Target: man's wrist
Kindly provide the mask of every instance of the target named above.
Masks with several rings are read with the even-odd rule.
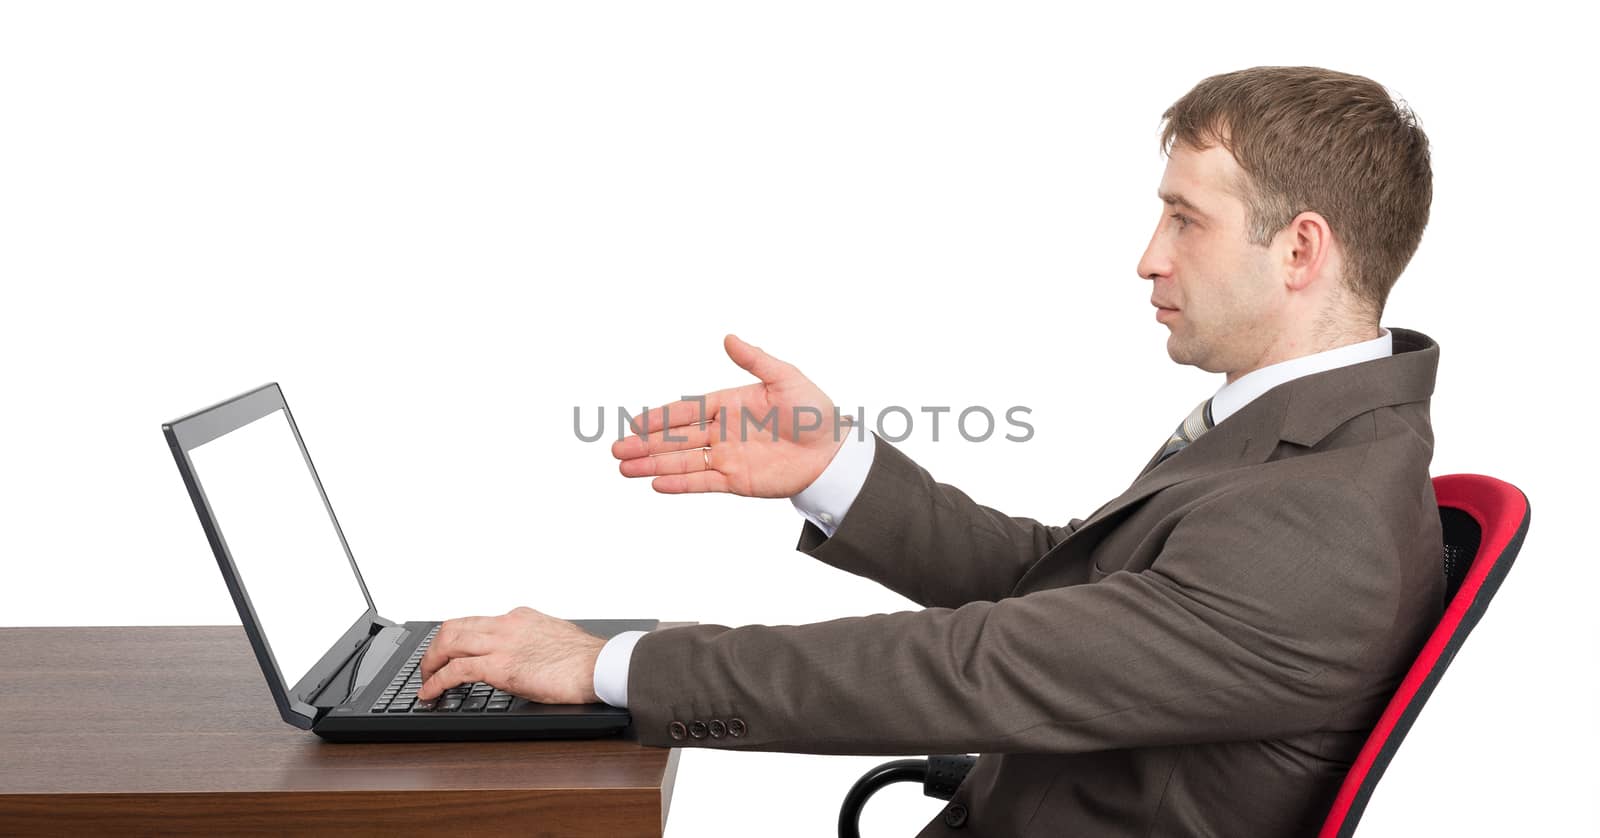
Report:
[[[875,435],[865,434],[863,439],[848,434],[828,465],[815,481],[790,499],[792,504],[805,516],[830,536],[842,523],[843,519],[859,493],[871,468],[875,455],[876,439]]]
[[[592,642],[586,645],[584,656],[586,665],[583,671],[588,676],[581,681],[585,692],[584,703],[597,703],[601,701],[595,688],[595,675],[600,655],[607,642],[604,638],[594,637]]]

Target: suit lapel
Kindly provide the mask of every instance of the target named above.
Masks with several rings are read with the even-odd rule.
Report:
[[[1286,402],[1280,388],[1274,388],[1256,399],[1179,451],[1157,465],[1158,451],[1127,490],[1094,512],[1073,535],[1116,516],[1121,510],[1169,486],[1204,475],[1263,462],[1275,446]]]
[[[1303,376],[1273,387],[1157,466],[1158,450],[1128,489],[1093,513],[1073,534],[1072,538],[1116,516],[1118,512],[1166,487],[1208,474],[1263,463],[1281,440],[1310,448],[1345,421],[1379,407],[1428,399],[1432,394],[1437,370],[1438,346],[1430,337],[1411,330],[1388,326],[1394,341],[1394,355]]]

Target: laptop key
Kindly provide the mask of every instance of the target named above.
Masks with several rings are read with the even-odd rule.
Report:
[[[461,711],[466,712],[480,711],[484,709],[487,699],[483,697],[472,697],[465,700],[460,707]]]

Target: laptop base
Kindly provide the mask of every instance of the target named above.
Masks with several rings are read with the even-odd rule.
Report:
[[[350,700],[322,712],[310,729],[327,742],[390,742],[616,738],[631,732],[631,716],[627,710],[598,702],[586,704],[543,704],[516,697],[508,710],[497,712],[373,712],[373,704],[437,622],[425,621],[402,624],[409,632],[382,667],[379,674]],[[655,619],[572,620],[574,624],[595,636],[608,638],[627,630],[651,631],[659,625]]]

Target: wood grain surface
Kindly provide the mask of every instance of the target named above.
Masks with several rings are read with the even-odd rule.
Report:
[[[0,628],[0,834],[288,834],[390,835],[463,830],[468,834],[661,836],[680,753],[623,739],[436,743],[330,743],[281,721],[241,627],[235,626]]]

